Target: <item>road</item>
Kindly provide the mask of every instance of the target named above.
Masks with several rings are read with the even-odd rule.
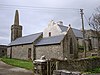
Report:
[[[0,62],[0,75],[33,75],[33,72],[25,69],[16,67],[9,65],[6,64],[1,61]]]

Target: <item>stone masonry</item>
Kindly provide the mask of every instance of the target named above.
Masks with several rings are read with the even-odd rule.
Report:
[[[57,44],[59,45],[52,45],[44,46],[40,46],[36,47],[36,59],[38,59],[42,56],[45,55],[47,59],[54,58],[59,59],[63,59],[63,55],[62,51],[63,53],[63,49],[61,45],[62,44]]]
[[[7,51],[7,54],[9,57],[11,52],[12,54],[12,58],[23,59],[28,60],[29,59],[28,56],[28,49],[31,48],[31,59],[33,59],[33,44],[29,44],[27,45],[23,45],[17,46],[9,47]],[[13,50],[12,51],[12,52],[9,51]],[[11,48],[12,48],[12,49],[11,50]]]

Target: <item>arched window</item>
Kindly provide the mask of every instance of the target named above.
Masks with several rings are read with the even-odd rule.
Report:
[[[70,40],[70,54],[73,54],[73,42],[71,37]]]

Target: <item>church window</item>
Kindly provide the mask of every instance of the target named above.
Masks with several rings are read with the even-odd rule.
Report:
[[[73,47],[72,38],[70,38],[70,54],[73,54]]]
[[[49,32],[49,36],[51,36],[51,32]]]

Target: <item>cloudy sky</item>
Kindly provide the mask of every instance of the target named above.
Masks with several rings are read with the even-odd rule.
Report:
[[[23,27],[23,36],[39,32],[43,31],[44,28],[47,27],[48,24],[50,20],[54,20],[55,22],[59,21],[59,20],[64,22],[64,25],[68,26],[68,24],[71,24],[72,27],[79,29],[81,29],[81,25],[80,10],[78,9],[84,9],[84,13],[87,19],[92,15],[93,12],[94,14],[94,9],[99,6],[100,6],[100,0],[0,0],[0,44],[6,44],[10,43],[10,28],[13,23],[14,19],[15,11],[17,9],[19,10],[20,20],[20,25],[24,26]],[[85,28],[89,29],[91,27],[89,27],[86,19],[84,17],[85,27]]]

